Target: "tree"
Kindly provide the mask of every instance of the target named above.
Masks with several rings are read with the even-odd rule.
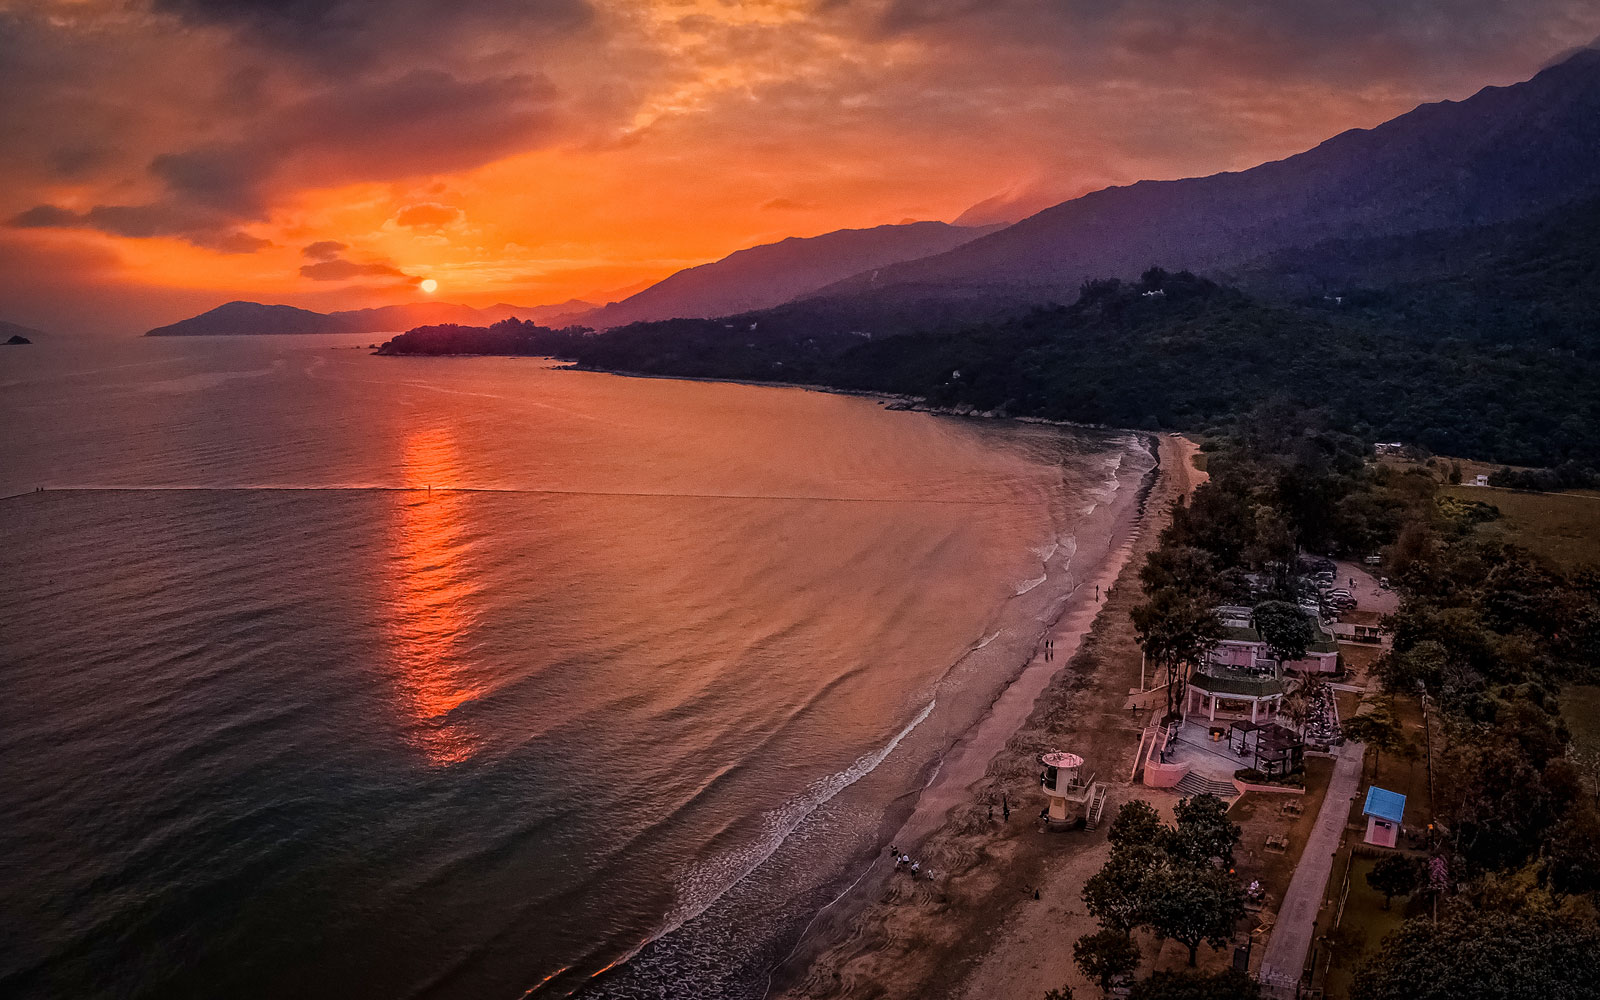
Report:
[[[1343,730],[1346,737],[1366,745],[1374,750],[1373,780],[1377,780],[1381,755],[1384,750],[1396,751],[1406,744],[1401,724],[1387,705],[1379,704],[1372,711],[1358,714],[1345,721]]]
[[[1130,613],[1139,642],[1149,660],[1167,669],[1167,716],[1171,718],[1182,703],[1188,667],[1201,662],[1222,638],[1222,627],[1210,600],[1170,588],[1163,588],[1150,594],[1146,602],[1134,608]]]
[[[1208,794],[1202,794],[1180,800],[1173,808],[1177,826],[1169,832],[1168,851],[1173,856],[1194,865],[1207,865],[1215,859],[1220,861],[1223,867],[1231,868],[1233,864],[1233,851],[1241,836],[1241,828],[1227,818],[1228,807],[1219,797]]]
[[[1421,864],[1417,859],[1402,854],[1387,854],[1378,860],[1366,877],[1367,884],[1374,890],[1383,894],[1385,899],[1384,909],[1388,910],[1394,895],[1410,895],[1418,886],[1423,876]]]
[[[1326,683],[1320,674],[1308,673],[1295,679],[1280,705],[1280,715],[1284,717],[1296,731],[1303,734],[1326,687]]]
[[[1458,901],[1451,904],[1436,923],[1428,918],[1413,918],[1383,940],[1377,952],[1361,965],[1350,990],[1351,1000],[1461,1000],[1465,998],[1494,998],[1498,1000],[1592,999],[1600,995],[1600,981],[1594,974],[1600,966],[1600,931],[1589,916],[1555,907],[1547,898],[1510,909]]]
[[[1074,1000],[1073,995],[1073,991],[1069,985],[1064,984],[1060,987],[1047,991],[1043,1000]]]
[[[1103,927],[1128,932],[1145,921],[1145,894],[1151,873],[1159,870],[1165,862],[1165,854],[1159,847],[1148,845],[1130,845],[1114,848],[1106,864],[1094,875],[1087,879],[1082,890],[1082,897],[1090,914],[1096,917]]]
[[[1141,956],[1139,948],[1127,932],[1109,928],[1081,937],[1075,942],[1073,950],[1075,962],[1088,979],[1097,980],[1103,992],[1109,993],[1113,980],[1131,973],[1137,966]]]
[[[1236,923],[1245,916],[1243,893],[1236,879],[1226,871],[1209,865],[1175,864],[1149,874],[1142,888],[1143,922],[1159,936],[1176,940],[1188,947],[1190,967],[1197,965],[1197,947],[1203,942],[1219,948],[1231,939]]]
[[[1592,807],[1586,804],[1572,806],[1564,819],[1553,828],[1544,845],[1545,861],[1544,874],[1551,891],[1560,894],[1589,893],[1600,891],[1600,818]]]
[[[1136,799],[1123,804],[1108,829],[1107,840],[1115,846],[1150,845],[1157,844],[1161,837],[1164,826],[1158,813],[1149,803],[1141,799]]]
[[[1316,638],[1316,631],[1310,619],[1297,605],[1283,601],[1268,601],[1255,606],[1252,616],[1255,628],[1262,640],[1279,661],[1293,661],[1303,659],[1310,645]]]
[[[1259,985],[1247,975],[1236,970],[1230,969],[1211,975],[1187,972],[1155,972],[1149,977],[1133,985],[1127,1000],[1258,1000],[1260,994]]]

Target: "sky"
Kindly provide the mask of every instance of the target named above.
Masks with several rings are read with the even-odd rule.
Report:
[[[490,305],[616,299],[676,270],[774,239],[914,220],[1005,222],[1106,185],[1240,169],[1298,152],[1348,128],[1374,126],[1425,101],[1466,98],[1483,86],[1513,83],[1600,34],[1600,4],[1584,0],[782,0],[0,0],[0,319],[63,332],[133,333],[239,298],[329,310],[427,299]]]

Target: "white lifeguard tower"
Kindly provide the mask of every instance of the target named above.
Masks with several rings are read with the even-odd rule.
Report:
[[[1080,825],[1089,830],[1095,829],[1103,810],[1106,793],[1105,785],[1094,780],[1092,773],[1086,780],[1082,775],[1083,759],[1074,753],[1055,751],[1041,755],[1039,759],[1042,766],[1041,787],[1049,802],[1041,817],[1050,829],[1070,829]]]

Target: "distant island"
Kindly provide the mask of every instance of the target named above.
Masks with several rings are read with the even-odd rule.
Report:
[[[33,338],[44,336],[41,331],[15,323],[0,321],[0,336],[5,338],[4,345],[25,345],[33,343]]]
[[[526,307],[501,303],[481,309],[458,304],[426,302],[323,313],[286,305],[233,301],[188,319],[147,331],[145,337],[327,334],[390,332],[428,324],[488,324],[514,317],[546,322],[591,311],[594,303],[573,300],[555,305]]]

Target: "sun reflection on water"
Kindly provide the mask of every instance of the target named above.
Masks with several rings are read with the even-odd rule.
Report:
[[[386,622],[396,695],[412,739],[432,764],[443,766],[463,761],[477,752],[479,739],[452,713],[481,694],[464,654],[465,637],[473,619],[471,600],[477,589],[464,562],[466,544],[462,522],[463,495],[450,488],[459,485],[460,473],[456,443],[447,429],[412,432],[403,443],[404,484],[414,492],[400,494],[390,573],[390,607]]]

